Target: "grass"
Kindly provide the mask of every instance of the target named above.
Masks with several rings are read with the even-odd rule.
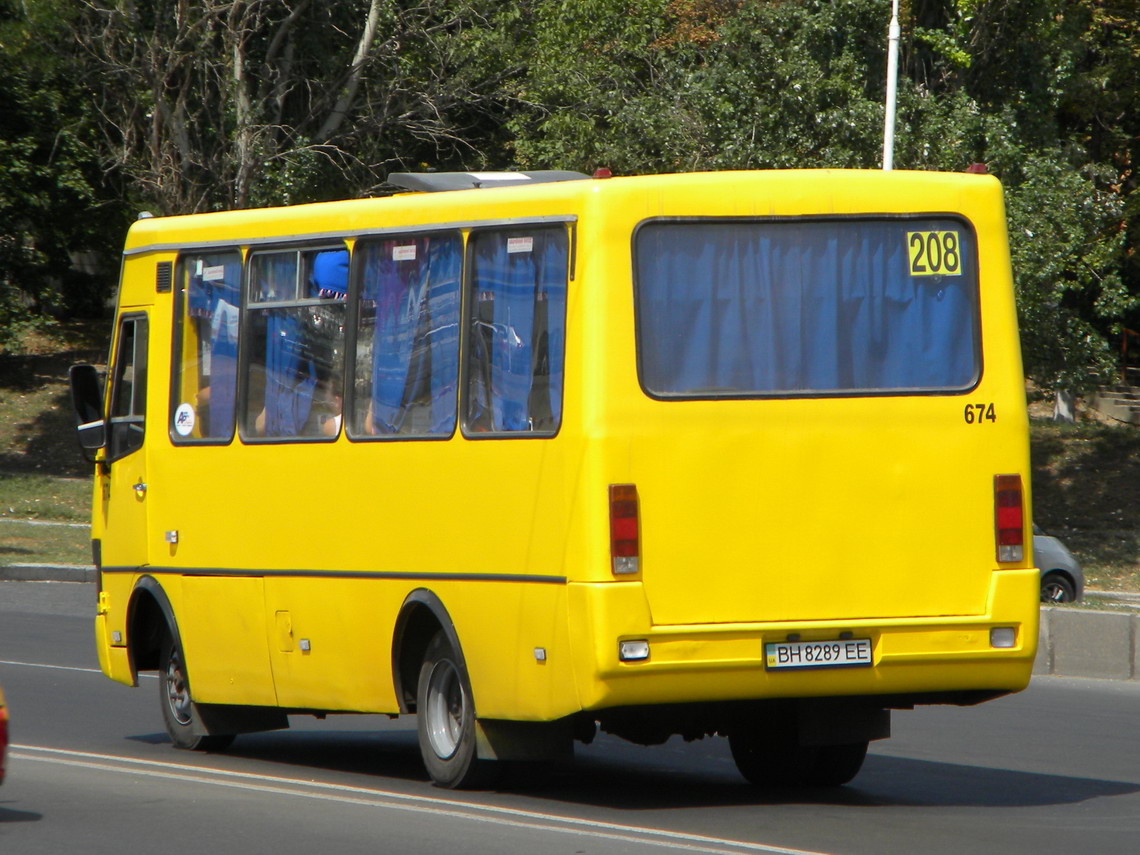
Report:
[[[76,442],[67,381],[68,366],[77,362],[103,360],[109,329],[106,324],[58,325],[51,330],[34,332],[25,337],[18,352],[0,352],[0,565],[35,563],[90,564],[89,532],[85,526],[31,525],[25,520],[86,523],[90,518],[91,466],[83,461]]]
[[[1058,425],[1048,421],[1031,421],[1031,451],[1035,522],[1047,532],[1061,538],[1082,564],[1088,586],[1104,590],[1140,592],[1140,427],[1086,420],[1073,425]]]
[[[49,520],[84,523],[90,520],[91,496],[92,486],[90,478],[61,477],[41,474],[34,475],[6,473],[0,475],[0,520],[12,519]]]
[[[0,566],[18,564],[57,564],[70,565],[89,564],[91,560],[89,526],[79,523],[52,523],[7,519],[0,519]]]
[[[83,523],[88,519],[91,488],[90,465],[82,460],[75,438],[67,384],[67,366],[76,362],[103,360],[109,333],[106,323],[56,327],[53,334],[36,333],[23,342],[19,352],[0,352],[0,565],[18,563],[86,563],[90,561],[86,529],[24,525],[4,520],[27,519]],[[1140,592],[1140,427],[1083,419],[1075,425],[1056,425],[1045,416],[1049,410],[1036,403],[1031,409],[1031,450],[1035,521],[1048,532],[1062,538],[1083,565],[1090,588]]]

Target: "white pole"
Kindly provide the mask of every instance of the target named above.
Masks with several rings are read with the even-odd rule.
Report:
[[[888,33],[888,59],[883,152],[883,171],[893,170],[893,154],[896,117],[898,55],[900,32],[898,18],[898,10],[899,0],[892,0],[892,13]]]

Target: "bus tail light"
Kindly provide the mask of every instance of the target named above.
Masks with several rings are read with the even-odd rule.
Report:
[[[1021,475],[996,475],[994,479],[995,501],[995,531],[997,550],[997,559],[999,563],[1019,562],[1023,560],[1025,539],[1025,520]]]
[[[610,484],[609,489],[609,505],[611,568],[614,575],[630,575],[639,572],[640,546],[638,500],[636,486],[631,484]]]

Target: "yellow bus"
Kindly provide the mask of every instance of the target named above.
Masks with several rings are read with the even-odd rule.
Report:
[[[159,671],[163,720],[176,747],[219,750],[239,733],[287,727],[289,714],[415,714],[426,771],[442,787],[481,786],[504,761],[562,758],[600,730],[642,743],[725,735],[741,773],[753,783],[839,785],[857,775],[870,741],[888,736],[890,711],[927,703],[972,704],[1026,687],[1036,648],[1039,580],[1030,554],[1027,420],[1001,186],[987,175],[807,170],[608,177],[561,173],[394,175],[407,191],[385,198],[138,220],[127,236],[104,396],[92,366],[72,369],[81,443],[95,463],[93,549],[98,572],[97,647],[104,674],[134,686],[140,671]]]

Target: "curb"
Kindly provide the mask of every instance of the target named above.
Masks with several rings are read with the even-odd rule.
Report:
[[[1118,611],[1095,611],[1054,606],[1042,607],[1040,615],[1038,651],[1032,674],[1119,680],[1140,680],[1140,609],[1140,595],[1090,592],[1087,599],[1122,609]],[[38,564],[14,564],[0,567],[0,581],[95,582],[95,567],[90,565]]]
[[[13,564],[0,567],[0,581],[47,581],[70,582],[94,582],[96,577],[94,565],[50,564]]]
[[[1041,610],[1038,653],[1033,673],[1037,675],[1050,675],[1119,680],[1140,680],[1140,613],[1124,611],[1093,611],[1049,606]]]

